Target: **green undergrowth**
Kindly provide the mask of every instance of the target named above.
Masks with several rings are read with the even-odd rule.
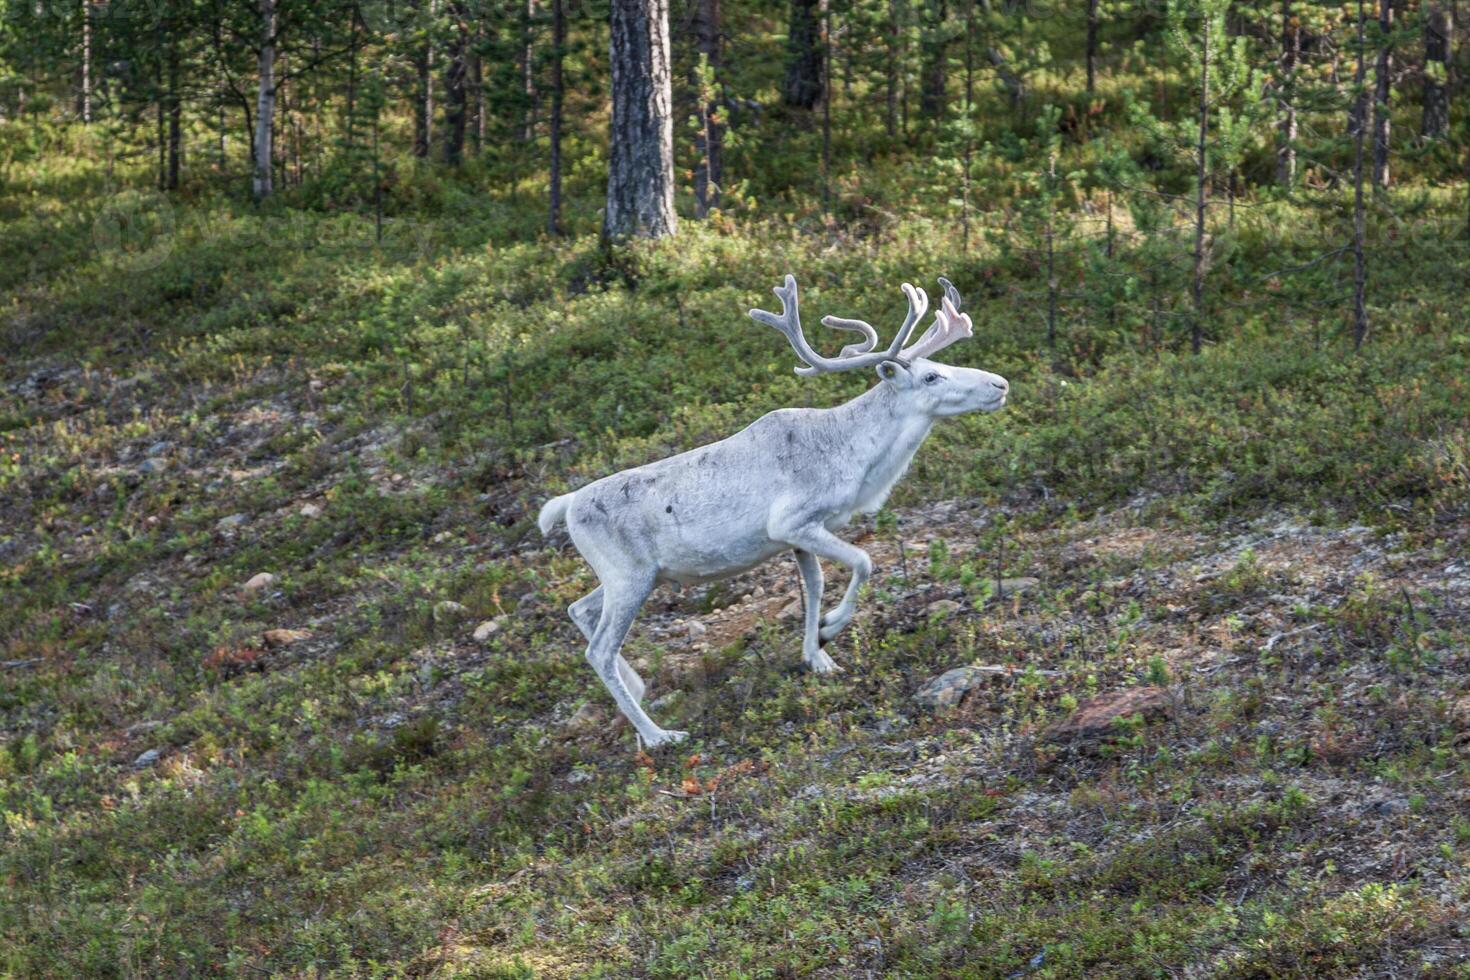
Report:
[[[1326,976],[1385,970],[1461,977],[1470,831],[1456,814],[1467,765],[1453,747],[1453,676],[1467,639],[1452,603],[1341,574],[1340,603],[1302,604],[1289,628],[1314,627],[1316,674],[1250,631],[1260,605],[1300,583],[1248,555],[1184,598],[1122,593],[1119,578],[1154,574],[1271,513],[1333,529],[1364,523],[1400,551],[1451,562],[1470,491],[1470,360],[1456,214],[1433,212],[1445,231],[1374,256],[1374,335],[1354,354],[1339,310],[1247,298],[1266,272],[1313,258],[1321,217],[1280,204],[1240,214],[1204,354],[1185,353],[1182,328],[1144,344],[1137,323],[1072,320],[1053,350],[1016,291],[1035,279],[981,238],[964,254],[951,227],[914,217],[851,239],[798,215],[687,223],[676,242],[605,253],[591,237],[538,241],[502,200],[457,220],[395,212],[381,242],[363,216],[253,211],[201,192],[120,251],[96,228],[121,201],[83,168],[0,194],[5,340],[0,426],[4,550],[0,703],[0,974],[89,976],[728,975]],[[832,404],[872,383],[866,376],[799,380],[783,339],[743,317],[788,270],[799,275],[810,332],[822,313],[863,316],[889,330],[903,313],[896,283],[947,275],[964,290],[977,332],[952,358],[1006,374],[1015,395],[1005,412],[940,425],[872,539],[921,533],[930,501],[984,505],[985,520],[879,574],[867,599],[874,611],[833,647],[848,672],[829,679],[801,675],[791,626],[771,622],[696,655],[637,632],[628,644],[667,701],[659,721],[696,733],[686,750],[641,760],[626,729],[579,737],[565,723],[586,702],[607,711],[561,609],[594,584],[575,554],[540,548],[532,520],[541,499],[599,475],[726,435],[770,408]],[[1099,756],[1058,755],[1038,735],[1093,694],[1149,684],[1172,686],[1184,707],[1165,725],[1127,722]],[[946,714],[915,710],[912,691],[950,666],[983,662],[1014,667],[1015,680]],[[1058,563],[1072,535],[1119,507],[1163,549]],[[995,601],[993,579],[1051,569],[1038,596]],[[1371,828],[1343,808],[1389,790],[1408,801]],[[1385,836],[1416,843],[1370,867],[1353,856]],[[1175,646],[1149,646],[1147,628],[1195,614]],[[713,592],[669,601],[686,617],[727,603]],[[964,600],[958,620],[925,614],[940,591]],[[311,638],[277,648],[262,637],[274,628],[309,629]],[[1230,670],[1196,674],[1191,658],[1218,650]],[[485,644],[468,639],[475,622],[504,624]],[[243,584],[262,571],[278,580],[252,593]]]

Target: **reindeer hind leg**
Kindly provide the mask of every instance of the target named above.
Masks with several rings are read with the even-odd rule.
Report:
[[[644,711],[639,702],[643,686],[641,679],[625,662],[619,652],[628,630],[642,604],[652,590],[653,580],[651,575],[637,584],[621,583],[615,587],[606,587],[603,598],[601,615],[588,645],[586,657],[614,699],[619,709],[634,726],[645,743],[651,747],[681,741],[687,737],[687,732],[661,729]],[[625,671],[637,684],[629,684]]]
[[[568,607],[568,614],[587,640],[591,641],[601,616],[603,605],[604,587],[600,586]],[[617,669],[634,700],[641,704],[646,690],[646,683],[619,652],[617,659]]]

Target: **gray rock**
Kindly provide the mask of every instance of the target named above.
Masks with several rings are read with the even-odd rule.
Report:
[[[931,617],[948,618],[959,612],[962,607],[960,603],[952,599],[941,599],[930,603],[926,608],[926,614]]]
[[[463,604],[449,600],[444,600],[435,604],[433,608],[433,618],[435,622],[460,622],[469,616],[469,610]]]
[[[145,751],[135,758],[132,764],[134,768],[139,769],[147,768],[156,764],[161,757],[161,750],[154,748]]]
[[[216,529],[222,532],[230,532],[246,524],[250,520],[249,515],[242,513],[235,513],[219,519],[216,523]]]
[[[492,620],[487,620],[478,624],[473,632],[472,637],[476,642],[486,643],[501,630],[501,625],[498,621]]]
[[[604,721],[603,713],[594,703],[589,701],[583,704],[568,720],[565,728],[573,734],[588,732],[602,725]]]
[[[914,695],[916,701],[923,706],[937,709],[956,705],[971,689],[1008,678],[1012,672],[1007,668],[1000,666],[967,666],[952,669],[927,681]]]
[[[540,600],[535,592],[528,592],[519,599],[517,603],[515,613],[518,618],[525,619],[533,618],[540,612]]]
[[[667,713],[676,710],[685,698],[685,692],[681,689],[674,689],[663,694],[648,704],[647,710],[652,712]]]
[[[690,620],[686,625],[688,636],[690,640],[696,640],[705,636],[708,631],[707,627],[701,622],[697,620]]]
[[[249,579],[242,587],[243,591],[248,594],[254,594],[269,589],[278,580],[273,573],[261,572]]]
[[[1004,578],[999,581],[996,596],[1000,596],[1025,595],[1036,591],[1040,584],[1039,579],[1032,577],[1017,577],[1013,578]]]
[[[169,466],[168,460],[161,457],[151,457],[144,460],[137,468],[140,473],[149,474],[156,474],[165,471]]]

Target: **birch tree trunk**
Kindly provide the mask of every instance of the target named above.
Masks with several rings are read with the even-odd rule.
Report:
[[[1282,48],[1277,145],[1277,182],[1288,189],[1295,184],[1296,164],[1297,115],[1295,106],[1296,90],[1296,68],[1300,53],[1300,21],[1292,9],[1291,0],[1282,0]]]
[[[1366,282],[1365,251],[1364,163],[1365,151],[1365,127],[1360,124],[1354,134],[1354,221],[1353,244],[1354,266],[1354,349],[1360,349],[1366,338],[1369,329],[1365,301]],[[1355,115],[1360,120],[1365,119],[1367,110],[1365,16],[1363,0],[1357,0],[1357,63],[1355,73]]]
[[[521,46],[518,58],[524,104],[524,112],[522,120],[522,139],[529,144],[535,137],[535,127],[538,96],[535,80],[535,53],[534,46],[536,7],[536,0],[525,0],[521,13]]]
[[[1201,72],[1197,145],[1196,150],[1197,177],[1193,258],[1193,281],[1192,285],[1193,315],[1191,325],[1191,349],[1194,354],[1200,353],[1202,346],[1203,293],[1206,257],[1205,247],[1208,119],[1209,105],[1209,74],[1211,54],[1210,42],[1213,26],[1207,16],[1202,27]]]
[[[604,239],[617,242],[634,236],[657,238],[675,233],[671,75],[667,0],[612,0],[610,21],[611,117],[608,192],[603,225]]]
[[[258,0],[261,23],[257,107],[252,151],[254,159],[253,195],[260,201],[273,193],[273,154],[272,139],[276,93],[274,73],[277,40],[276,33],[277,18],[275,0]]]
[[[564,95],[563,62],[566,37],[565,31],[564,0],[550,0],[552,17],[551,86],[551,98],[549,128],[550,157],[549,162],[548,233],[553,236],[561,235],[561,152],[563,103]]]
[[[91,0],[82,0],[82,45],[80,70],[81,74],[78,110],[82,122],[89,125],[92,121],[92,84],[91,71],[92,49],[92,15]]]
[[[1391,75],[1393,68],[1392,49],[1387,37],[1393,29],[1394,0],[1379,0],[1379,27],[1383,38],[1380,43],[1375,71],[1375,89],[1373,123],[1373,181],[1376,187],[1387,188],[1390,182],[1389,164]]]

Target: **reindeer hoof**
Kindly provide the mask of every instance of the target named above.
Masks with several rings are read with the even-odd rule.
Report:
[[[644,740],[648,748],[654,748],[668,744],[676,744],[687,739],[689,735],[688,731],[670,730],[660,730],[657,734]]]
[[[816,655],[807,661],[807,665],[813,673],[822,674],[830,674],[843,672],[843,668],[834,662],[830,656],[819,650]]]

